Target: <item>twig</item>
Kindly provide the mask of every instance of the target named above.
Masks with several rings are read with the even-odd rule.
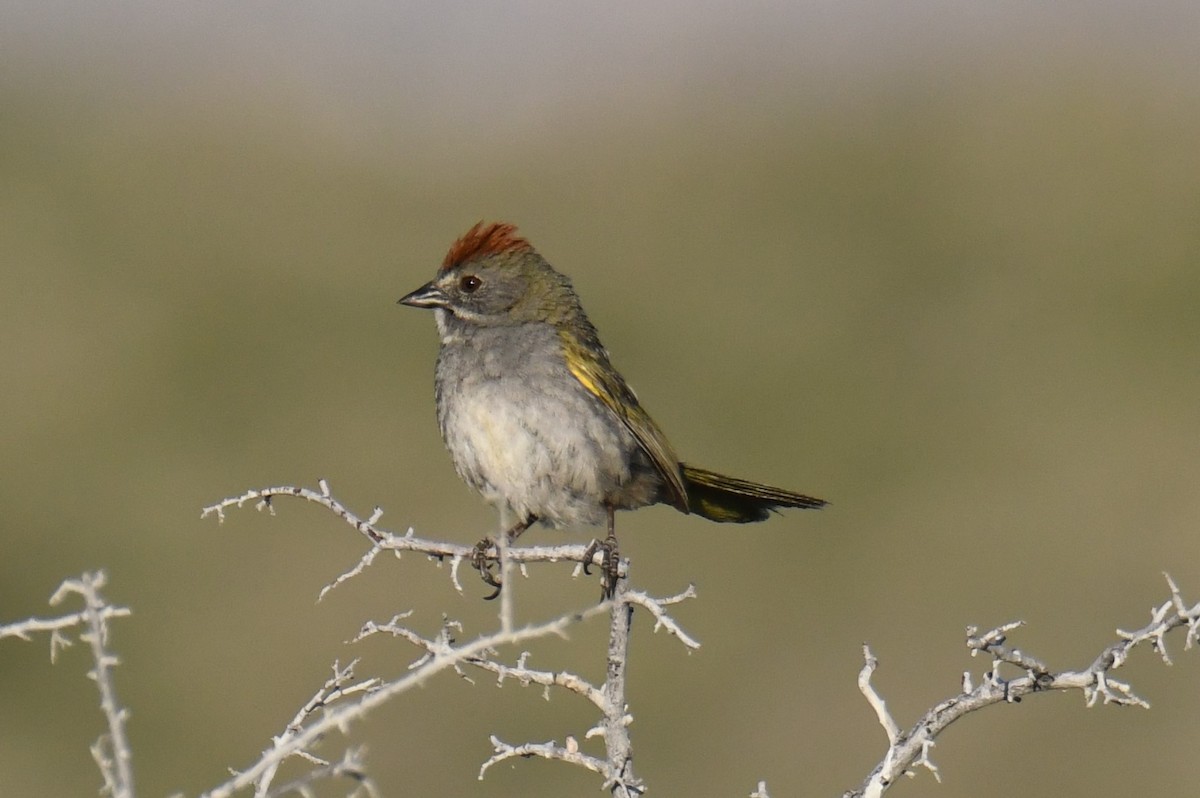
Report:
[[[403,536],[380,528],[377,523],[383,513],[377,506],[368,518],[361,518],[332,496],[328,481],[318,480],[318,490],[294,486],[280,486],[250,490],[238,496],[227,498],[203,508],[201,518],[215,516],[219,522],[224,522],[226,510],[243,507],[250,502],[255,502],[256,509],[275,513],[273,500],[280,497],[301,499],[325,507],[367,538],[372,547],[354,565],[322,589],[319,598],[361,572],[372,563],[380,551],[422,553],[438,561],[451,560],[450,578],[456,590],[462,592],[457,571],[462,561],[470,561],[474,547],[417,537],[410,528]],[[587,550],[585,544],[566,544],[554,546],[507,546],[507,562],[520,567],[526,563],[570,561],[581,562]]]
[[[888,739],[889,745],[894,746],[900,735],[900,729],[886,708],[886,703],[871,684],[871,678],[878,665],[878,661],[872,653],[868,645],[864,642],[863,647],[864,665],[859,675],[858,684],[860,690],[876,713],[877,718],[880,724],[884,729]]]
[[[865,664],[859,676],[860,689],[874,710],[890,741],[887,753],[859,788],[843,793],[844,798],[875,797],[887,790],[901,774],[912,775],[913,767],[924,767],[940,780],[939,772],[929,755],[937,735],[953,722],[974,711],[999,703],[1016,703],[1031,693],[1080,689],[1089,708],[1097,703],[1150,707],[1148,703],[1134,693],[1129,685],[1111,677],[1110,673],[1124,665],[1133,648],[1146,642],[1170,665],[1164,636],[1175,628],[1186,627],[1185,650],[1196,642],[1200,623],[1200,604],[1186,606],[1174,581],[1165,574],[1172,596],[1163,604],[1151,610],[1151,623],[1133,632],[1116,630],[1121,640],[1106,647],[1088,668],[1055,672],[1043,662],[1015,648],[1006,646],[1008,634],[1022,625],[1021,621],[1005,624],[980,634],[976,627],[968,627],[966,645],[972,656],[983,653],[992,656],[992,665],[979,684],[973,688],[969,673],[963,675],[961,692],[929,709],[909,731],[902,733],[870,681],[877,664],[868,647],[864,646]],[[1018,669],[1021,675],[1008,680],[1000,676],[1001,665]]]
[[[72,645],[72,641],[61,632],[86,623],[89,616],[86,610],[61,616],[46,619],[32,618],[0,626],[0,639],[15,637],[24,641],[31,641],[34,634],[45,632],[51,632],[51,663],[56,662],[57,652]],[[105,605],[99,612],[102,621],[106,623],[113,618],[127,617],[131,615],[131,609],[124,607]]]
[[[134,798],[134,787],[131,752],[125,729],[128,712],[118,703],[112,672],[120,660],[108,651],[108,618],[130,615],[129,609],[110,606],[101,596],[100,591],[106,583],[106,574],[99,572],[81,574],[81,578],[65,580],[50,598],[49,603],[54,607],[73,595],[81,596],[85,604],[84,611],[49,621],[29,621],[7,626],[13,635],[28,639],[23,632],[52,630],[52,660],[57,647],[67,645],[66,638],[61,635],[62,629],[82,623],[86,628],[78,637],[90,646],[94,665],[87,675],[96,683],[100,696],[100,704],[108,730],[91,747],[91,752],[101,772],[106,792],[113,798]]]
[[[325,695],[349,677],[335,668],[335,676],[300,713],[259,762],[206,795],[221,798],[246,785],[256,783],[256,797],[265,798],[280,763],[290,755],[306,756],[322,766],[326,764],[308,752],[308,746],[330,727],[342,728],[385,700],[447,667],[466,678],[465,665],[495,674],[501,684],[510,677],[525,685],[560,686],[585,698],[601,710],[601,721],[587,736],[603,736],[607,755],[601,759],[580,753],[574,737],[564,747],[551,742],[512,746],[493,737],[496,754],[481,766],[480,776],[494,763],[516,756],[537,756],[580,764],[605,775],[605,788],[624,798],[641,794],[645,788],[633,772],[625,682],[632,615],[635,605],[646,609],[655,620],[655,631],[663,627],[691,650],[700,646],[668,613],[666,607],[696,596],[692,585],[677,595],[659,599],[628,588],[628,561],[620,563],[614,598],[592,609],[522,630],[514,630],[514,570],[532,562],[574,561],[581,565],[591,548],[583,545],[513,547],[503,535],[496,545],[500,579],[504,587],[500,604],[499,632],[463,646],[455,646],[454,635],[462,626],[447,619],[436,637],[426,638],[401,623],[408,614],[399,614],[386,623],[368,622],[354,640],[385,632],[406,640],[423,651],[406,676],[391,682],[375,684],[369,694],[330,710]],[[384,550],[421,552],[440,562],[451,559],[450,578],[457,592],[462,592],[457,569],[473,553],[473,548],[415,537],[411,528],[401,537],[376,526],[383,512],[378,508],[364,521],[334,498],[326,481],[319,480],[319,490],[287,486],[253,490],[206,507],[201,517],[212,515],[223,521],[225,510],[254,500],[258,509],[274,510],[272,500],[279,496],[300,498],[326,507],[368,539],[371,547],[355,564],[323,588],[319,597],[365,571]],[[610,629],[604,685],[595,686],[572,672],[529,669],[527,651],[519,656],[514,666],[493,660],[497,647],[564,631],[566,626],[602,612],[610,613]],[[321,721],[309,718],[316,701],[327,710]]]
[[[494,755],[482,764],[478,777],[481,781],[488,770],[494,765],[505,760],[518,757],[523,758],[538,757],[550,760],[557,760],[580,766],[602,775],[606,775],[608,771],[608,764],[605,760],[579,752],[577,742],[572,738],[568,738],[566,745],[560,746],[554,741],[540,744],[534,743],[527,743],[515,746],[503,742],[493,735],[490,739],[495,751]]]
[[[343,778],[357,782],[357,787],[349,794],[348,798],[355,798],[360,795],[365,795],[369,798],[380,798],[381,794],[377,789],[373,781],[367,776],[363,767],[365,752],[363,746],[346,751],[341,760],[331,763],[321,763],[316,767],[290,782],[279,786],[264,794],[262,798],[274,798],[291,794],[296,794],[307,797],[314,794],[310,788],[314,784],[319,781]]]
[[[335,729],[345,731],[351,723],[361,720],[372,710],[404,692],[423,683],[436,674],[500,646],[517,644],[541,637],[564,634],[570,626],[584,621],[604,611],[607,607],[600,605],[578,613],[572,613],[541,624],[528,626],[505,633],[482,636],[469,643],[428,654],[420,665],[401,677],[389,682],[380,682],[370,691],[327,710],[321,717],[312,719],[303,728],[281,738],[262,758],[223,784],[203,794],[203,798],[227,798],[239,790],[257,783],[262,776],[284,759],[307,750],[318,740]]]
[[[610,618],[610,630],[606,663],[606,676],[602,691],[604,697],[602,730],[607,756],[607,777],[602,789],[608,789],[619,798],[632,798],[644,792],[644,784],[634,775],[632,745],[628,729],[633,717],[628,712],[626,697],[626,684],[633,605],[628,599],[628,561],[617,577],[609,610]]]
[[[354,668],[359,660],[354,660],[343,668],[336,661],[333,666],[333,674],[305,705],[299,710],[282,734],[273,738],[273,749],[279,749],[303,729],[304,722],[316,711],[331,705],[347,696],[371,690],[379,683],[379,679],[373,678],[351,685],[354,675]],[[255,784],[255,798],[265,798],[271,794],[271,785],[279,767],[286,757],[274,758],[272,762],[263,772]],[[306,757],[322,768],[328,769],[331,765],[300,749],[292,754]],[[343,763],[350,761],[344,757]],[[331,771],[326,775],[335,775]]]
[[[655,619],[654,632],[664,629],[670,634],[676,637],[688,648],[694,650],[699,648],[701,644],[684,631],[665,610],[666,606],[672,605],[691,598],[695,598],[697,594],[694,585],[689,584],[685,590],[673,596],[659,599],[653,598],[641,591],[628,590],[625,597],[628,602],[642,607],[649,611]]]

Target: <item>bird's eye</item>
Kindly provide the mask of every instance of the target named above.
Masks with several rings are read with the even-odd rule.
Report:
[[[459,280],[459,289],[465,293],[472,293],[478,289],[482,284],[482,280],[478,277],[474,275],[466,275]]]

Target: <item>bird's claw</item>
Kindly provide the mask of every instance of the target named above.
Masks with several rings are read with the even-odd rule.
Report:
[[[490,552],[495,549],[495,543],[491,538],[485,537],[476,544],[472,551],[471,560],[471,566],[478,570],[483,581],[494,589],[493,593],[483,598],[488,601],[493,600],[499,596],[502,590],[502,583],[497,577],[493,570],[499,563],[498,557]]]
[[[602,590],[601,601],[613,599],[620,570],[620,560],[617,539],[611,534],[602,541],[594,539],[583,554],[583,569],[586,575],[591,575],[590,567],[597,551],[602,554],[600,566],[601,586]]]

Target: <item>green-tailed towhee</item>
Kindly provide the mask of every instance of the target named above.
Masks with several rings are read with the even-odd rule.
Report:
[[[451,246],[435,278],[398,301],[409,306],[434,309],[441,344],[434,378],[439,427],[459,476],[491,503],[512,513],[515,523],[505,532],[512,540],[536,521],[555,526],[607,523],[605,593],[611,593],[616,574],[614,512],[660,503],[719,522],[757,522],[780,507],[820,508],[824,500],[727,476],[681,463],[670,443],[613,366],[567,277],[557,272],[510,224],[479,222]],[[500,589],[479,553],[475,564],[489,583]]]

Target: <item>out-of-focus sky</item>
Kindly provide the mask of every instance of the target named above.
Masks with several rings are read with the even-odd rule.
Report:
[[[730,3],[703,1],[694,3],[636,3],[602,6],[548,2],[482,3],[153,3],[13,3],[5,9],[3,38],[8,68],[52,82],[89,82],[116,70],[130,80],[129,91],[175,92],[212,84],[233,94],[312,104],[313,125],[343,123],[345,135],[363,135],[362,125],[395,124],[418,138],[454,125],[485,139],[496,124],[528,130],[556,112],[622,114],[652,102],[685,102],[689,91],[717,88],[736,94],[784,91],[793,96],[828,93],[901,72],[932,70],[951,81],[956,72],[988,56],[1019,68],[1024,57],[1036,61],[1075,54],[1119,57],[1125,68],[1175,74],[1182,80],[1196,65],[1195,38],[1200,32],[1200,8],[1185,2],[962,3],[921,0],[900,5],[865,2]]]
[[[362,674],[399,675],[413,654],[394,644],[346,645],[364,621],[414,609],[414,624],[433,631],[447,613],[476,635],[495,621],[481,587],[456,595],[443,571],[413,558],[383,562],[315,604],[317,591],[361,556],[362,541],[332,516],[280,502],[274,519],[244,509],[220,525],[198,519],[200,506],[256,486],[329,480],[340,499],[365,514],[378,504],[390,529],[472,543],[495,526],[494,514],[458,482],[436,434],[432,390],[433,319],[394,300],[429,278],[452,240],[481,217],[510,220],[574,282],[615,361],[687,461],[830,498],[830,508],[732,529],[656,508],[620,516],[618,530],[640,587],[668,595],[695,581],[700,595],[678,617],[705,645],[691,657],[639,619],[631,668],[632,739],[652,794],[744,795],[764,779],[774,795],[841,794],[883,755],[883,735],[855,686],[864,639],[881,659],[876,681],[902,726],[986,667],[962,651],[963,627],[1029,620],[1012,642],[1055,667],[1080,667],[1167,595],[1160,572],[1171,571],[1189,599],[1200,595],[1200,367],[1200,7],[1192,3],[507,3],[36,3],[0,6],[0,623],[50,612],[44,602],[61,579],[104,567],[111,597],[135,610],[113,628],[141,795],[197,794],[253,759],[327,676],[329,663],[363,655]],[[1085,709],[1079,695],[1040,696],[963,721],[934,750],[944,783],[921,773],[894,793],[980,796],[1190,791],[1193,785],[1200,663],[1174,645],[1174,669],[1141,651],[1125,672],[1152,710]],[[550,763],[522,761],[475,780],[493,734],[510,741],[580,738],[595,719],[569,698],[446,678],[351,730],[383,792],[505,796],[598,789],[595,778]],[[101,725],[78,646],[50,668],[44,643],[0,642],[0,795],[86,795],[100,783],[87,749]],[[536,569],[519,587],[521,617],[533,620],[595,601],[596,584]],[[534,663],[600,676],[599,629],[534,649]]]

